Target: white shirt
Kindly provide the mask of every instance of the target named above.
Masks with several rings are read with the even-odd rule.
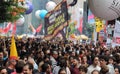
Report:
[[[101,69],[101,67],[100,66],[96,66],[90,65],[88,68],[87,74],[92,74],[90,73],[94,70],[96,70],[100,71]]]

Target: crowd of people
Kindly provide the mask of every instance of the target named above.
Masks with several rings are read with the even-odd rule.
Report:
[[[99,42],[95,44],[91,42],[92,43],[88,44],[84,43],[84,44],[78,42],[76,43],[72,42],[74,41],[66,40],[62,40],[58,38],[57,38],[54,40],[50,41],[46,41],[39,38],[32,38],[20,39],[16,38],[15,40],[16,42],[16,46],[19,58],[20,59],[9,59],[10,50],[11,38],[4,37],[6,38],[0,38],[0,74],[120,74],[120,47],[118,46],[117,46],[113,48],[112,47],[108,48],[104,46],[100,43]]]

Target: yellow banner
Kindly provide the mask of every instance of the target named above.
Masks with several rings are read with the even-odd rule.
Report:
[[[104,25],[103,26],[104,23],[102,22],[104,21],[96,17],[95,18],[95,22],[96,28],[96,32],[100,32],[103,28]]]

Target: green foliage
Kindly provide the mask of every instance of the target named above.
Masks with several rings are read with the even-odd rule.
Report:
[[[90,37],[92,37],[92,33],[94,32],[94,24],[91,24],[87,23],[86,25],[87,31]]]
[[[25,10],[23,7],[19,6],[18,5],[18,0],[0,0],[0,23],[7,22],[13,22],[17,20],[20,16],[20,15],[24,14]],[[22,3],[22,2],[21,1],[21,3]]]

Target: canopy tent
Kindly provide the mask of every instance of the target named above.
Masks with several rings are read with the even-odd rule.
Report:
[[[81,39],[86,40],[90,39],[85,35],[81,35],[77,36],[77,39],[80,40]]]

